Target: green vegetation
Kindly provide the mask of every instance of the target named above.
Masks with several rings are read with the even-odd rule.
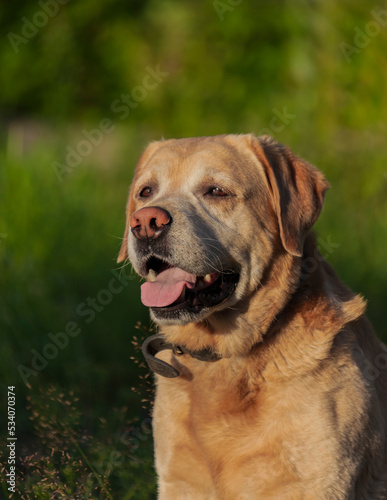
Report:
[[[122,269],[115,263],[124,229],[124,212],[128,187],[137,158],[148,142],[154,139],[235,132],[269,133],[321,169],[331,183],[322,216],[316,226],[322,249],[345,283],[368,299],[368,314],[379,336],[387,340],[385,305],[387,301],[387,267],[385,255],[387,231],[387,75],[384,65],[387,39],[387,10],[374,2],[290,1],[242,1],[134,0],[124,3],[117,0],[43,1],[21,0],[15,4],[4,1],[0,8],[1,39],[0,44],[0,249],[1,421],[6,421],[7,386],[16,385],[17,484],[20,498],[153,499],[155,487],[148,419],[150,380],[136,345],[148,332],[148,314],[139,301],[139,281],[127,266]],[[0,462],[8,467],[3,432]],[[0,492],[7,498],[7,486],[4,480]]]

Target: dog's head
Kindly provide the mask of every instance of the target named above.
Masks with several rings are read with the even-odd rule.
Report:
[[[129,259],[137,273],[146,279],[141,292],[143,304],[150,307],[153,319],[161,324],[184,324],[196,322],[248,300],[261,285],[265,271],[271,263],[274,252],[282,252],[297,258],[301,257],[305,237],[320,213],[328,184],[317,169],[295,156],[288,148],[277,143],[267,136],[257,138],[251,135],[225,135],[221,136],[154,142],[150,145],[139,160],[129,194],[126,227],[118,262]]]

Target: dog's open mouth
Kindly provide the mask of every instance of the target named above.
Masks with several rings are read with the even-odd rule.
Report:
[[[221,272],[213,272],[200,276],[188,272],[176,266],[172,266],[166,262],[154,257],[147,261],[148,281],[141,286],[141,299],[143,304],[161,313],[167,313],[182,310],[188,310],[191,312],[198,312],[205,308],[209,308],[218,305],[224,301],[232,294],[236,287],[239,279],[239,274],[234,271],[228,270]]]

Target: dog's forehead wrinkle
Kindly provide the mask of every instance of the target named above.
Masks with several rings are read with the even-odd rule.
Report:
[[[154,178],[162,180],[163,185],[178,188],[187,187],[187,182],[193,181],[191,185],[203,179],[212,177],[220,182],[234,183],[237,175],[240,184],[249,179],[246,157],[232,145],[222,142],[223,143],[196,141],[191,145],[191,141],[177,140],[157,151],[141,169],[138,173],[138,183],[148,178]]]

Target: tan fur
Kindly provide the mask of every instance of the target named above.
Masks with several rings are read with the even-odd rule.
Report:
[[[230,136],[163,141],[151,144],[139,162],[132,185],[127,210],[128,221],[135,210],[145,206],[163,207],[172,215],[174,227],[168,242],[177,262],[195,274],[201,274],[205,266],[228,265],[231,260],[240,263],[241,275],[238,287],[228,301],[195,322],[162,325],[161,331],[170,342],[195,350],[210,347],[223,357],[219,361],[203,362],[188,355],[176,356],[168,350],[159,355],[178,369],[181,375],[173,380],[156,375],[157,391],[154,412],[155,459],[159,482],[159,500],[298,500],[387,499],[387,348],[379,342],[364,314],[365,302],[342,284],[330,266],[317,251],[314,237],[308,232],[318,217],[328,185],[320,172],[268,137]],[[129,258],[138,273],[140,268],[135,239],[127,228],[118,261]],[[232,197],[210,201],[203,196],[202,186],[221,183],[233,191]],[[144,200],[136,196],[142,185],[154,185],[154,196]]]

